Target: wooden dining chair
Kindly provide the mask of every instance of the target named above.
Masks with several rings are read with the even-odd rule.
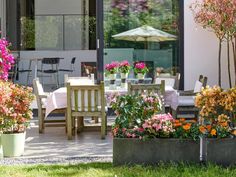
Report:
[[[76,132],[72,129],[76,128],[74,126],[75,119],[80,119],[87,116],[90,117],[101,117],[101,138],[105,140],[105,136],[107,127],[107,120],[105,104],[105,93],[104,84],[102,81],[100,84],[92,85],[73,85],[72,86],[70,82],[67,82],[67,131],[68,139],[71,141],[73,132]]]
[[[165,105],[164,101],[165,87],[165,82],[163,79],[160,84],[133,84],[129,82],[128,83],[128,94],[135,95],[135,94],[156,93],[160,96],[162,103],[162,112],[160,113],[165,113]]]
[[[207,83],[207,77],[200,76],[199,78],[200,79],[196,81],[195,85],[194,90],[185,92],[183,91],[179,91],[178,96],[178,104],[176,109],[175,110],[172,106],[171,108],[171,111],[174,118],[178,118],[176,117],[182,112],[189,113],[193,112],[195,117],[196,118],[197,118],[199,110],[195,107],[195,98],[196,94],[200,92],[202,88],[206,87]]]
[[[42,85],[39,81],[39,78],[37,78],[33,80],[33,84],[34,92],[36,96],[37,105],[38,109],[38,113],[39,127],[39,133],[44,133],[45,127],[46,126],[57,126],[55,127],[61,126],[65,126],[65,120],[67,119],[61,120],[54,119],[52,120],[45,120],[46,104],[46,99],[50,93],[44,92]],[[65,115],[65,113],[66,109],[57,109],[52,112],[53,113],[61,113]]]

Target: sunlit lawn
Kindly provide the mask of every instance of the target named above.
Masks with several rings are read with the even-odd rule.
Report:
[[[136,176],[145,177],[149,176],[154,177],[163,177],[167,176],[172,177],[179,177],[181,176],[186,177],[191,176],[208,177],[206,176],[214,177],[221,176],[228,177],[232,177],[236,176],[236,167],[225,168],[214,165],[209,165],[205,166],[201,165],[187,165],[182,164],[176,165],[172,164],[166,165],[160,164],[162,165],[144,167],[142,166],[136,166],[130,167],[126,166],[118,167],[113,167],[111,163],[88,163],[90,164],[67,165],[33,165],[11,166],[0,166],[0,176],[3,177],[47,177],[51,176],[66,177],[113,177],[138,177]]]

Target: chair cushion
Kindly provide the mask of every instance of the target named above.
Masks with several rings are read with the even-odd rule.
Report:
[[[178,99],[178,106],[194,106],[194,100],[195,100],[194,96],[179,96]]]
[[[196,93],[200,92],[203,85],[202,82],[198,81],[195,82],[194,93]]]

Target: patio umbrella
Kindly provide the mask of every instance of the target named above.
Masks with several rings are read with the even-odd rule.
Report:
[[[116,39],[120,40],[133,41],[142,41],[147,42],[149,41],[154,42],[171,41],[176,40],[177,38],[176,36],[163,31],[159,30],[147,25],[145,25],[140,27],[126,31],[112,36],[113,37]]]

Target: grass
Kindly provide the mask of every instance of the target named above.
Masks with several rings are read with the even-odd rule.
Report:
[[[10,166],[0,166],[0,177],[183,177],[187,177],[191,176],[198,177],[216,177],[221,176],[228,177],[232,177],[236,176],[236,167],[225,168],[218,166],[209,164],[205,166],[201,165],[194,165],[178,164],[180,165],[170,164],[166,165],[162,164],[155,166],[150,166],[144,167],[139,165],[131,167],[125,166],[117,167],[113,167],[111,163],[88,163],[90,164],[67,165],[32,165]]]

